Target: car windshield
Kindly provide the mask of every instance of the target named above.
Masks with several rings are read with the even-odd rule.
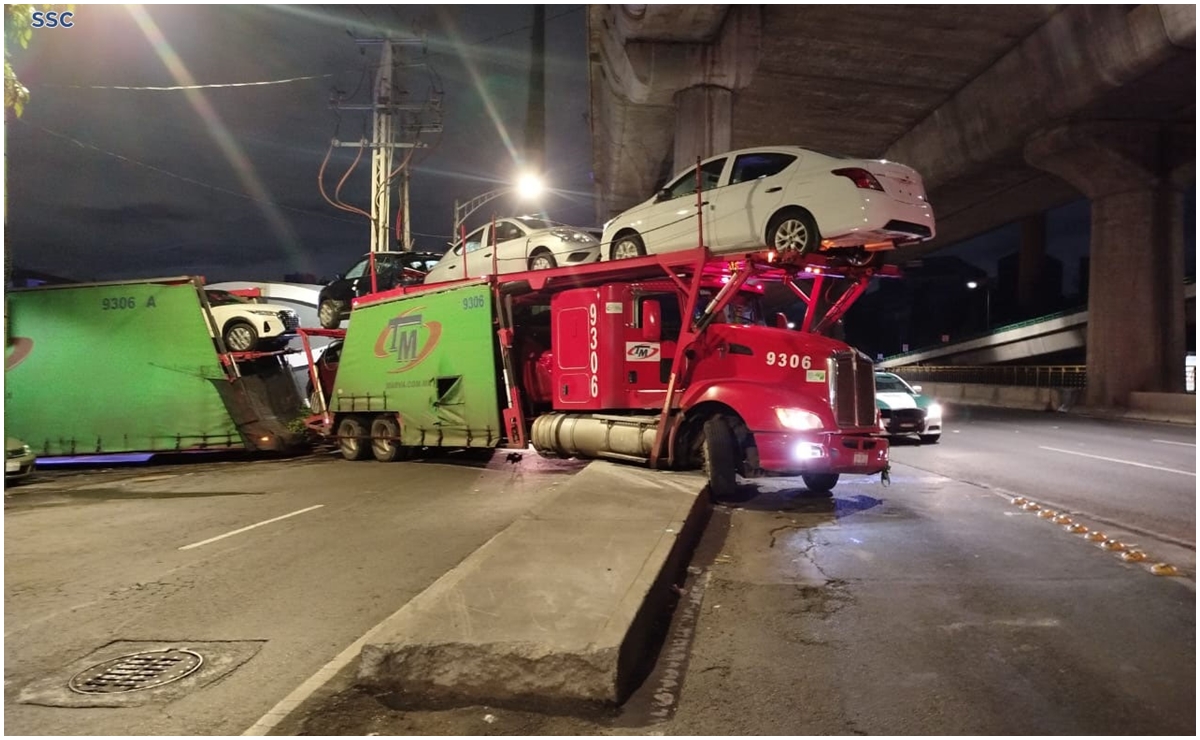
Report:
[[[210,305],[229,305],[251,303],[254,302],[237,296],[223,290],[206,290],[205,292]]]
[[[898,392],[911,394],[912,392],[905,382],[897,376],[886,374],[877,374],[875,377],[876,388],[877,392]]]
[[[560,227],[561,225],[551,221],[541,219],[521,217],[514,220],[518,221],[528,229],[533,230],[550,229]]]

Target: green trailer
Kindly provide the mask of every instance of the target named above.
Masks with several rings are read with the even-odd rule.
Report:
[[[277,357],[236,358],[219,352],[210,329],[210,319],[200,278],[183,277],[136,281],[68,285],[9,291],[6,296],[5,433],[22,439],[42,457],[107,453],[239,449],[279,451],[292,448],[302,437],[288,430],[288,420],[301,413],[301,400],[293,382]]]
[[[363,460],[373,452],[381,460],[399,459],[409,450],[426,446],[493,447],[503,442],[502,403],[497,359],[492,290],[485,282],[417,293],[354,308],[328,406],[336,421],[336,432],[344,457]]]

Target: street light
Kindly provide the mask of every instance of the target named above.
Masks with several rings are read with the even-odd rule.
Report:
[[[491,190],[461,204],[457,199],[454,205],[453,238],[458,239],[460,228],[470,215],[489,202],[501,196],[514,192],[523,200],[530,200],[539,196],[544,188],[541,178],[531,173],[524,173],[519,177],[514,185],[509,185]]]
[[[970,290],[974,290],[983,286],[985,298],[985,330],[990,331],[990,288],[986,282],[980,282],[973,280],[966,282],[966,287]]]

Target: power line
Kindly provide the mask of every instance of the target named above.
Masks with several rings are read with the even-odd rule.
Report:
[[[316,79],[331,78],[334,74],[322,74],[274,80],[234,83],[222,83],[167,86],[132,86],[68,85],[44,84],[39,87],[54,88],[106,90],[143,91],[179,91],[186,90],[264,86],[285,84]]]
[[[148,164],[76,139],[68,135],[29,123],[23,119],[15,119],[21,124],[58,138],[68,141],[82,148],[90,149],[126,162],[155,172],[176,179],[217,192],[258,203],[271,205],[281,209],[305,215],[318,217],[359,226],[361,222],[341,218],[320,212],[301,209],[265,199],[259,198],[177,174],[153,165]]]

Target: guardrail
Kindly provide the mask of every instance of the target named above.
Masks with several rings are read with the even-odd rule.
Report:
[[[961,365],[943,366],[922,365],[893,368],[892,371],[911,383],[921,381],[932,382],[965,383],[1050,388],[1082,388],[1086,386],[1086,365],[1034,366],[965,366]]]

